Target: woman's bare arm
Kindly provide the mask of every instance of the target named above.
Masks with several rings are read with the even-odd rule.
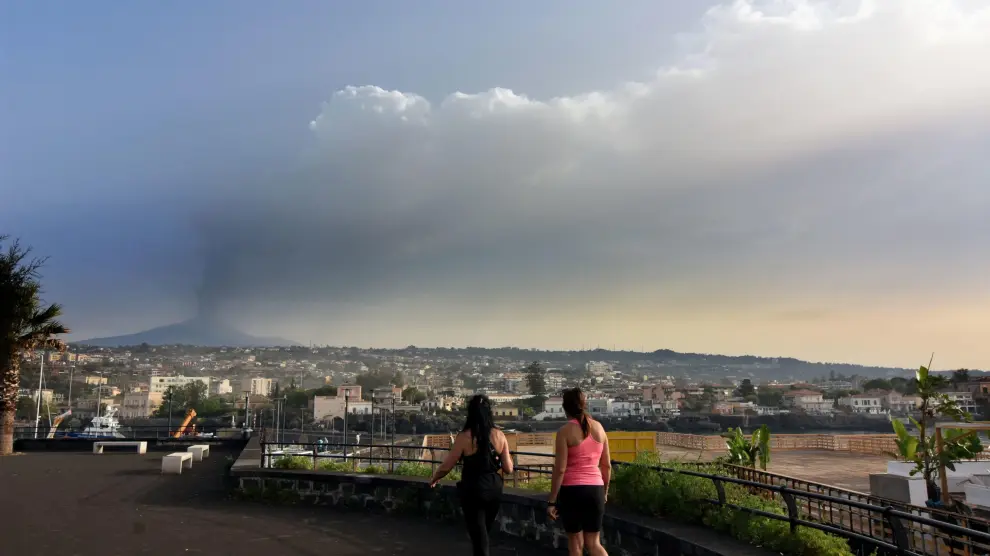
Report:
[[[498,436],[501,440],[502,446],[500,453],[501,466],[503,473],[507,475],[512,474],[514,470],[514,466],[511,454],[509,448],[509,444],[506,437],[502,431],[498,431]]]
[[[430,482],[431,486],[433,486],[449,473],[459,461],[467,446],[471,441],[470,437],[465,433],[459,433],[455,439],[453,444],[446,457],[436,470],[433,475]]]
[[[603,429],[603,448],[599,463],[599,468],[601,472],[604,484],[604,489],[606,501],[610,482],[612,468],[610,458],[610,449],[607,434],[605,434]]]
[[[552,473],[552,478],[551,491],[548,500],[552,504],[556,502],[567,465],[567,453],[568,449],[566,437],[562,429],[556,434],[554,465]]]

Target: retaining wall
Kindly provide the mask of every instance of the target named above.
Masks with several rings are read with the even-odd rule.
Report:
[[[231,472],[239,487],[238,494],[245,499],[295,504],[315,505],[382,514],[410,514],[430,521],[462,522],[462,517],[454,484],[442,484],[430,490],[427,479],[418,478],[345,473],[261,469],[235,464]],[[717,556],[768,556],[769,552],[749,546],[701,527],[674,525],[657,520],[610,510],[604,518],[602,540],[610,554],[624,556],[654,555]],[[497,533],[521,538],[566,553],[566,535],[558,525],[547,517],[545,495],[506,488],[497,524]]]

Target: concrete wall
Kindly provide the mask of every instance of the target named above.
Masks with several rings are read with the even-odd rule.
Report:
[[[230,472],[239,485],[238,495],[248,500],[315,505],[385,514],[411,514],[428,520],[462,522],[455,486],[443,483],[434,489],[428,488],[426,479],[362,474],[259,469],[239,461]],[[769,552],[746,545],[705,528],[667,524],[659,520],[609,510],[604,520],[603,543],[612,556],[658,554],[697,556],[768,556]],[[545,494],[534,494],[513,489],[506,489],[497,527],[499,533],[526,539],[535,543],[566,552],[566,535],[558,525],[546,517]]]

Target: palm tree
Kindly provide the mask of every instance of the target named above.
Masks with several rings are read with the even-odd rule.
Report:
[[[38,350],[64,350],[65,344],[55,336],[68,333],[69,329],[58,320],[62,310],[59,304],[44,304],[40,297],[41,291],[39,271],[45,260],[29,258],[30,248],[23,248],[15,239],[5,252],[0,252],[0,420],[2,427],[0,438],[0,456],[12,454],[13,450],[13,435],[20,380],[20,363],[23,355]],[[0,236],[0,244],[7,240],[7,236]]]

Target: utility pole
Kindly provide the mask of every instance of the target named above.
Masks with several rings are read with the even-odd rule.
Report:
[[[342,441],[344,461],[346,464],[347,452],[347,417],[349,406],[349,392],[345,392],[345,409],[343,419],[343,432],[342,434],[343,442]]]
[[[40,423],[40,407],[42,399],[43,372],[44,366],[45,351],[42,351],[39,372],[39,381],[36,408],[36,414],[34,432],[34,439],[38,438],[38,431]]]
[[[70,366],[70,382],[68,392],[68,402],[67,400],[68,409],[71,410],[72,392],[72,387],[75,365]]]

